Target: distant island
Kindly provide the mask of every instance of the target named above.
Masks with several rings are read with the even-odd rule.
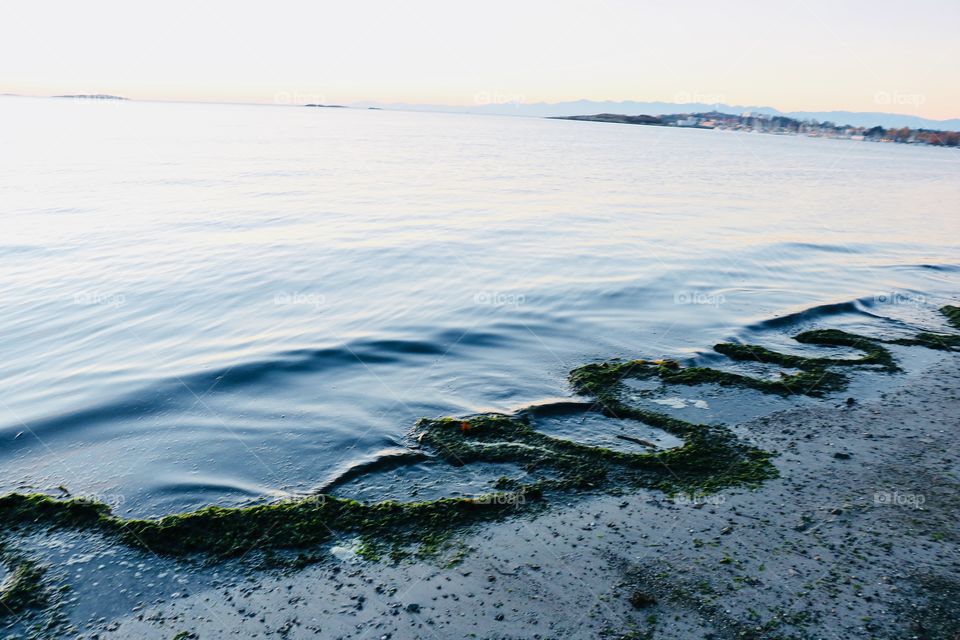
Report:
[[[617,114],[602,113],[594,115],[558,116],[549,117],[549,119],[560,119],[618,123],[625,124],[636,124],[662,126],[667,124],[662,118],[649,115],[638,115],[634,116]]]
[[[315,104],[312,103],[303,105],[307,107],[320,108],[349,108],[344,105],[330,104],[332,105],[322,104]]]
[[[548,119],[556,119],[656,126],[669,126],[689,128],[729,130],[785,135],[801,135],[816,137],[954,147],[960,146],[960,132],[906,127],[888,129],[878,126],[868,128],[848,125],[837,125],[829,121],[803,120],[782,116],[748,113],[738,115],[716,112],[668,114],[659,116],[643,115],[636,116],[606,113],[592,115],[552,116]]]
[[[58,98],[86,99],[95,100],[121,100],[125,101],[130,99],[124,97],[106,94],[78,94],[76,95],[64,95],[52,96]]]
[[[887,128],[902,128],[953,131],[960,131],[960,118],[944,119],[939,120],[901,113],[880,112],[828,111],[783,111],[767,106],[729,104],[715,101],[701,102],[683,99],[676,102],[661,102],[577,100],[551,103],[543,102],[530,103],[519,100],[502,100],[506,96],[499,96],[500,99],[481,104],[476,102],[468,105],[360,102],[353,103],[348,106],[363,108],[374,106],[397,110],[540,117],[564,117],[579,114],[617,114],[662,116],[666,114],[693,114],[697,113],[752,114],[771,116],[784,116],[803,121],[812,120],[845,123],[858,127],[872,127],[877,125]],[[880,93],[874,96],[877,105],[906,105],[901,94]]]

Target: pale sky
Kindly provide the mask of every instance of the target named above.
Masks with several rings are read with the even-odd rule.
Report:
[[[770,106],[785,110],[891,111],[941,119],[960,116],[960,0],[844,0],[788,2],[645,1],[493,0],[314,0],[306,1],[138,0],[4,0],[0,5],[0,92],[29,94],[112,93],[136,99],[347,103],[358,101],[471,104],[479,100],[552,102],[577,99],[691,101]]]

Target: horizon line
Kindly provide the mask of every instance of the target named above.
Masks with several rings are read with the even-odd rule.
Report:
[[[358,100],[342,103],[335,102],[323,103],[323,106],[348,108],[361,106],[410,107],[470,109],[482,109],[496,106],[509,107],[556,106],[579,102],[608,103],[618,104],[629,103],[675,105],[679,107],[687,104],[747,110],[764,109],[773,110],[787,116],[796,113],[843,113],[865,115],[901,116],[926,120],[932,122],[948,122],[960,120],[960,115],[946,118],[935,118],[908,113],[888,111],[854,111],[838,108],[825,110],[802,109],[787,111],[768,105],[746,105],[723,103],[679,102],[660,100],[578,98],[553,102],[546,101],[528,102],[495,102],[484,104],[445,103],[365,100]],[[88,96],[111,96],[102,100],[118,98],[122,101],[173,104],[205,104],[292,107],[304,107],[310,104],[322,104],[310,102],[294,102],[264,101],[143,98],[131,98],[123,95],[104,92],[59,94],[29,94],[9,92],[0,92],[0,97],[37,98],[70,98],[96,100]],[[517,117],[542,117],[518,113]],[[485,115],[508,115],[502,113]],[[676,113],[687,113],[682,110]]]

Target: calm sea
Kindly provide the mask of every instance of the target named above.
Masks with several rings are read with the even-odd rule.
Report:
[[[877,333],[940,325],[933,310],[960,292],[960,155],[954,150],[822,139],[507,117],[291,107],[85,101],[0,97],[0,490],[67,490],[115,502],[123,513],[153,515],[210,504],[234,504],[311,491],[353,466],[406,446],[417,417],[504,411],[571,395],[565,377],[573,366],[613,357],[667,357],[711,362],[710,345],[728,339],[787,345],[793,332],[815,326],[851,327]],[[692,420],[702,406],[664,403]]]

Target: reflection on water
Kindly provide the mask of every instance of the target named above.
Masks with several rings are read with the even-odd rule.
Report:
[[[0,489],[68,487],[74,494],[123,496],[122,513],[155,514],[211,503],[232,504],[314,489],[331,475],[384,449],[400,447],[417,417],[513,409],[568,393],[566,372],[579,364],[615,356],[709,359],[710,345],[728,339],[786,345],[799,330],[826,324],[874,333],[939,322],[929,311],[957,292],[958,163],[950,150],[824,140],[504,117],[251,106],[109,103],[0,97],[0,198],[0,275],[5,299],[0,316]],[[672,396],[705,400],[710,408],[652,406],[727,421],[723,401],[673,391]]]

